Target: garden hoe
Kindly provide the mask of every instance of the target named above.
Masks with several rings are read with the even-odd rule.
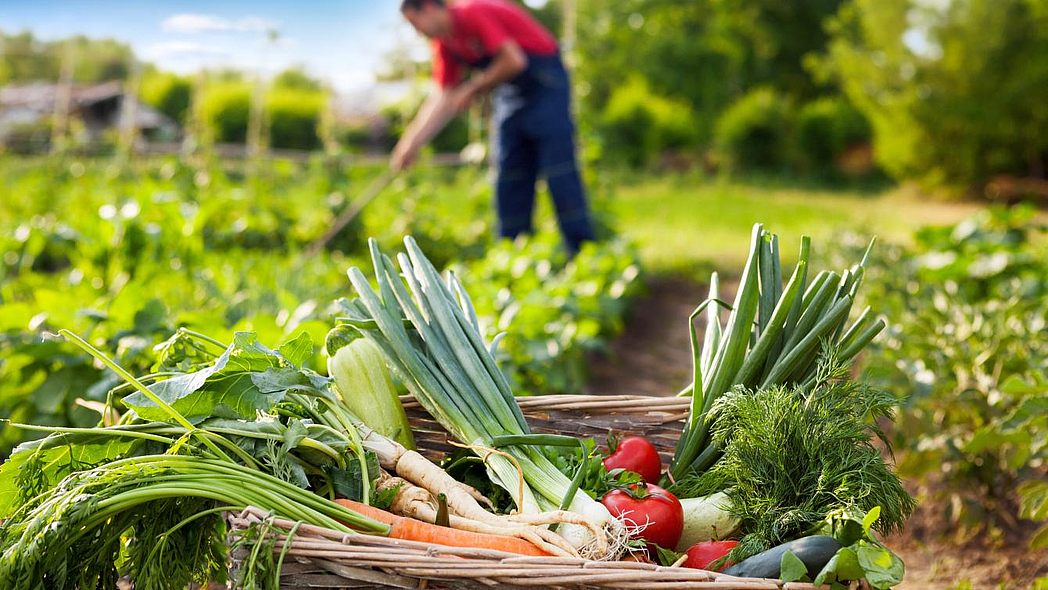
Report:
[[[310,257],[314,256],[347,225],[360,214],[362,210],[384,190],[393,180],[397,174],[391,169],[387,169],[374,179],[357,198],[347,203],[328,229],[323,235],[311,244],[305,251],[305,257]]]

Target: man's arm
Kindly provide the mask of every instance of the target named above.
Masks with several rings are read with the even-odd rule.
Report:
[[[527,55],[515,42],[509,41],[500,47],[489,67],[459,85],[449,89],[438,90],[429,96],[394,148],[391,160],[392,169],[399,171],[411,166],[419,150],[443,129],[454,116],[466,109],[478,93],[485,92],[515,77],[527,67]]]
[[[441,89],[434,92],[429,96],[405,131],[392,152],[391,165],[394,170],[400,171],[412,166],[419,150],[443,129],[456,113],[453,97],[456,88],[446,90]]]
[[[473,76],[457,88],[456,102],[455,106],[457,111],[464,111],[476,95],[486,92],[503,83],[510,81],[519,75],[527,67],[528,61],[527,55],[515,41],[506,41],[500,46],[488,68]]]

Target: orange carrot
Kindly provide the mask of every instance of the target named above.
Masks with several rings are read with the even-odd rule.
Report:
[[[369,505],[347,499],[336,499],[335,502],[360,514],[383,523],[392,525],[398,517],[392,513]]]
[[[551,555],[529,542],[515,537],[465,531],[431,524],[413,518],[397,516],[387,511],[347,499],[336,499],[335,502],[362,515],[392,525],[388,535],[392,538],[458,547],[499,550],[529,556],[546,556]]]
[[[460,547],[497,550],[529,556],[546,556],[551,555],[529,542],[515,537],[464,531],[427,523],[412,518],[398,517],[392,525],[388,537],[393,538]]]

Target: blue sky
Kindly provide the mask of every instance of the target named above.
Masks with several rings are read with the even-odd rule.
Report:
[[[92,37],[111,37],[130,44],[141,59],[158,64],[163,69],[184,73],[226,65],[271,74],[293,64],[301,64],[345,93],[369,86],[385,55],[399,44],[408,46],[420,56],[426,55],[425,45],[399,15],[399,0],[317,0],[295,1],[191,0],[139,1],[93,0],[0,0],[0,30],[10,33],[28,29],[43,40],[82,34]],[[276,43],[268,44],[266,31],[274,29],[280,33]]]

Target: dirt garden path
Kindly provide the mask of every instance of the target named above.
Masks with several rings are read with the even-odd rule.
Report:
[[[592,355],[589,360],[591,379],[586,392],[596,394],[674,395],[690,382],[692,361],[686,319],[707,294],[708,286],[683,279],[657,277],[650,281],[649,292],[637,305],[622,335],[609,344],[609,353]],[[994,544],[981,535],[956,545],[939,537],[949,524],[943,520],[944,501],[931,500],[936,491],[907,482],[911,491],[922,503],[910,521],[906,530],[885,540],[886,544],[903,559],[907,567],[906,581],[897,588],[904,590],[935,589],[1031,589],[1037,577],[1048,577],[1048,550],[1030,552],[1025,545],[1026,534],[1008,534]],[[731,301],[738,282],[722,280],[723,297]],[[697,324],[702,331],[706,320],[699,318]],[[1028,533],[1031,522],[1018,527]]]
[[[614,395],[622,394],[668,396],[675,394],[691,382],[692,356],[686,321],[697,305],[708,296],[708,285],[677,278],[656,278],[650,281],[648,295],[636,304],[623,334],[610,343],[608,354],[593,355],[590,360],[590,379],[586,393]],[[722,280],[722,296],[729,300],[734,297],[737,281]],[[705,317],[696,320],[700,330],[704,329]]]

